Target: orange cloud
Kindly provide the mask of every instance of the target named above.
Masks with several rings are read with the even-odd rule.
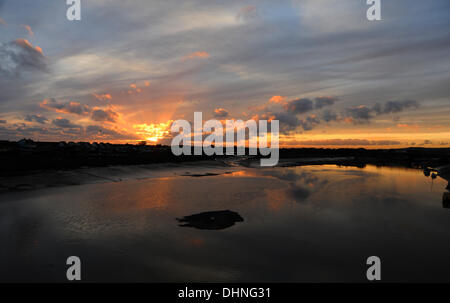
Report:
[[[345,123],[348,124],[353,124],[354,123],[354,119],[350,117],[346,117],[344,120]]]
[[[210,57],[210,54],[208,52],[204,51],[199,51],[192,53],[188,55],[183,58],[184,60],[189,59],[202,58],[206,58]]]
[[[286,100],[286,97],[282,96],[274,96],[269,99],[269,103],[273,103],[284,104]]]
[[[111,100],[112,98],[112,96],[111,95],[106,93],[107,94],[99,94],[93,93],[92,95],[98,100],[102,101]]]
[[[133,83],[131,85],[130,83],[130,88],[132,88],[132,90],[128,90],[128,94],[132,94],[133,92],[133,90],[138,93],[141,93],[142,91],[142,89],[137,87],[137,84]]]
[[[54,99],[45,99],[44,101],[40,103],[40,107],[53,111],[61,113],[64,113],[80,115],[86,115],[90,113],[91,109],[86,105],[81,104],[77,102],[70,101],[66,103],[61,103],[57,101]]]
[[[403,124],[399,123],[398,125],[397,123],[397,127],[410,129],[417,129],[420,127],[416,124],[412,125],[407,124]]]
[[[31,49],[43,55],[42,47],[41,49],[39,46],[33,47],[33,46],[28,40],[20,38],[21,39],[16,39],[15,42],[18,45],[26,49]]]
[[[229,116],[229,112],[225,109],[221,108],[216,108],[214,111],[214,116],[218,118],[224,118]]]

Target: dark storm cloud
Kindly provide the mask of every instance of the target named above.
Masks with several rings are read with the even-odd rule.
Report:
[[[370,107],[363,105],[347,108],[338,114],[335,110],[327,109],[320,111],[316,114],[310,115],[306,117],[299,118],[301,114],[313,110],[317,105],[313,107],[313,103],[310,99],[300,98],[286,103],[284,106],[284,112],[271,113],[270,111],[260,117],[263,118],[271,117],[280,121],[280,129],[282,133],[289,133],[299,129],[306,131],[312,130],[324,122],[351,122],[355,124],[366,124],[370,123],[372,119],[379,115],[383,115],[393,113],[399,113],[408,109],[415,109],[419,107],[419,102],[410,100],[400,101],[389,101],[382,104],[376,104]],[[334,97],[319,97],[314,99],[318,105],[317,109],[321,109],[326,106],[332,106],[338,98]]]
[[[411,109],[416,109],[420,106],[419,102],[412,100],[405,100],[401,101],[388,101],[383,104],[377,103],[371,107],[365,106],[363,105],[355,107],[347,108],[346,112],[348,117],[352,118],[355,123],[368,123],[376,115],[381,115],[395,113],[399,113],[406,110]]]
[[[326,122],[338,121],[338,115],[335,111],[331,110],[324,110],[321,115],[322,119]]]
[[[22,71],[29,70],[45,71],[47,69],[47,65],[45,57],[39,47],[33,47],[30,42],[24,39],[18,39],[7,43],[2,43],[0,46],[0,74],[7,76],[14,76],[19,75]]]
[[[20,126],[18,126],[15,130],[23,135],[28,135],[36,133],[43,134],[49,134],[50,132],[47,128],[39,127]]]
[[[33,121],[41,124],[45,124],[48,119],[45,117],[41,115],[35,114],[29,114],[25,116],[24,120],[29,122],[33,122]]]
[[[372,113],[373,111],[372,109],[367,107],[368,106],[359,106],[355,107],[352,107],[347,109],[346,111],[349,117],[353,119],[357,123],[368,123],[373,117]]]
[[[53,98],[49,98],[51,99],[45,99],[41,104],[40,102],[41,107],[51,110],[59,112],[66,113],[81,115],[88,115],[91,111],[90,107],[86,105],[81,104],[77,102],[60,102]]]
[[[289,101],[284,105],[285,110],[292,113],[297,114],[301,114],[306,113],[315,109],[321,109],[328,106],[332,106],[339,99],[336,97],[316,97],[313,102],[310,98],[300,98]]]
[[[0,120],[0,124],[5,124],[8,122],[5,120]]]
[[[313,110],[313,101],[307,98],[301,98],[289,101],[285,104],[285,110],[292,113],[296,114],[300,114],[308,112],[312,110]]]
[[[313,129],[318,125],[320,124],[320,120],[315,116],[308,116],[307,118],[300,120],[300,126],[304,129],[302,130],[308,131]]]
[[[314,105],[315,109],[321,109],[321,108],[334,105],[335,102],[339,100],[338,99],[337,97],[319,97],[315,98],[315,103]]]
[[[280,131],[285,134],[289,133],[296,130],[300,128],[306,131],[312,130],[318,125],[320,124],[320,119],[314,115],[312,115],[302,119],[299,119],[295,114],[288,112],[278,112],[280,113],[269,114],[267,115],[274,119],[279,120],[280,126]]]
[[[280,131],[283,133],[288,133],[297,129],[300,124],[300,120],[293,114],[286,112],[288,113],[282,112],[278,112],[280,113],[274,113],[272,117],[276,120],[279,120],[280,126]]]
[[[118,115],[117,113],[111,110],[108,110],[96,109],[92,111],[91,119],[94,121],[101,122],[116,122]]]
[[[65,102],[60,102],[53,98],[48,99],[40,103],[40,106],[46,109],[62,113],[75,114],[75,115],[86,116],[90,115],[90,117],[93,121],[100,122],[108,122],[115,123],[119,115],[115,111],[108,109],[100,109],[96,108],[92,109],[90,106],[76,102],[71,101]]]
[[[62,128],[79,128],[77,129],[83,128],[79,125],[77,125],[71,122],[70,121],[70,120],[62,118],[59,118],[55,119],[51,122],[56,126]]]
[[[377,114],[381,114],[398,113],[408,109],[415,109],[419,107],[419,103],[417,101],[411,100],[405,100],[403,101],[390,101],[386,102],[383,106],[379,104],[375,104],[373,108],[373,109]]]

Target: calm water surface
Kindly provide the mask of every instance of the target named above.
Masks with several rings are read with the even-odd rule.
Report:
[[[0,195],[0,281],[65,281],[66,257],[74,255],[80,257],[82,262],[82,280],[87,281],[159,281],[194,282],[293,281],[298,282],[365,281],[367,256],[377,255],[382,259],[382,281],[450,281],[450,210],[443,207],[442,196],[447,184],[446,180],[426,178],[420,170],[368,166],[364,168],[338,167],[333,165],[259,169],[244,168],[240,171],[216,176],[177,176],[109,183],[62,187],[10,193]],[[231,211],[205,214],[188,218],[180,223],[176,219],[191,215],[224,210]]]

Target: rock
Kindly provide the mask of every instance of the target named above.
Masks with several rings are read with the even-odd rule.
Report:
[[[243,222],[244,220],[238,213],[227,210],[222,211],[217,211],[205,212],[188,216],[181,218],[176,218],[181,224],[178,226],[185,227],[191,227],[199,229],[204,229],[215,230],[224,229],[233,226],[237,222]]]

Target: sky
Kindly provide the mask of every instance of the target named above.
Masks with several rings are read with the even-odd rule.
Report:
[[[0,0],[0,140],[15,140],[26,138],[42,141],[96,141],[120,143],[146,140],[153,143],[170,144],[170,124],[177,119],[192,121],[194,112],[202,111],[204,120],[213,119],[278,119],[281,127],[280,145],[286,147],[336,147],[396,148],[408,146],[429,147],[450,147],[450,0],[381,0],[381,21],[368,21],[366,17],[368,6],[365,0],[213,0],[81,0],[81,21],[69,21],[66,17],[66,0]]]

